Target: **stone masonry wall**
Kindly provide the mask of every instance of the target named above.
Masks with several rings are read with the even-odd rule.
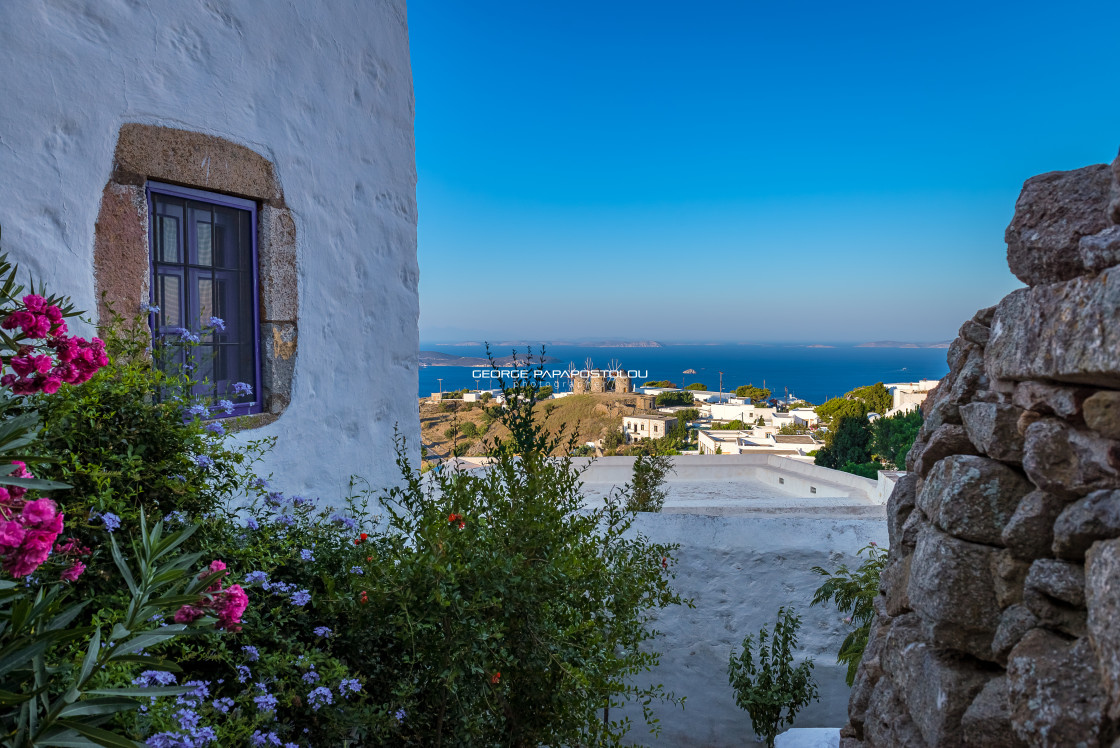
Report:
[[[951,371],[923,405],[925,422],[907,461],[908,472],[887,501],[890,559],[883,573],[876,620],[851,696],[843,748],[966,746],[1001,748],[1045,746],[1120,747],[1120,157],[1111,164],[1041,175],[1026,181],[1006,236],[1010,270],[1027,285],[965,322],[947,355]]]

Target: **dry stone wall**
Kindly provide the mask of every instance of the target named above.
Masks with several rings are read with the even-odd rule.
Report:
[[[899,481],[887,504],[890,553],[877,602],[877,617],[849,702],[849,723],[842,732],[842,748],[973,746],[1004,748],[1064,746],[1120,748],[1120,157],[1111,164],[1042,175],[1026,181],[1006,236],[1010,270],[1027,285],[965,322],[948,353],[950,372],[923,405],[924,424],[907,461],[908,473]]]

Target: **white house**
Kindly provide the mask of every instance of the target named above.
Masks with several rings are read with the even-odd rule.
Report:
[[[892,395],[892,407],[885,415],[890,416],[911,411],[919,407],[924,402],[930,391],[938,385],[940,380],[921,380],[917,382],[893,383],[884,385]]]
[[[0,110],[0,216],[4,252],[54,293],[67,295],[96,322],[108,319],[101,298],[128,317],[150,303],[161,309],[148,317],[157,334],[197,327],[211,316],[223,318],[226,330],[215,338],[212,381],[249,423],[235,440],[278,439],[260,472],[275,472],[277,489],[339,498],[355,473],[380,486],[395,480],[394,427],[416,453],[420,440],[415,398],[418,364],[414,104],[405,3],[393,0],[292,3],[255,0],[222,3],[73,0],[65,3],[11,2],[0,4],[0,67],[5,103]],[[251,385],[251,394],[233,395],[237,383]],[[93,331],[75,322],[74,332],[88,337]]]
[[[795,425],[811,428],[815,427],[820,420],[813,408],[794,408],[789,411]]]
[[[664,437],[676,424],[678,420],[675,416],[645,414],[643,415],[624,416],[622,428],[626,443],[630,443],[648,438],[655,439]]]

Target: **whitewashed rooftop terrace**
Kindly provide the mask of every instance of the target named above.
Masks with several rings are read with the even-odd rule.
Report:
[[[884,494],[876,481],[785,457],[762,454],[688,455],[672,457],[674,471],[666,477],[667,498],[662,513],[692,514],[726,516],[759,514],[769,516],[880,518],[885,517],[885,506],[880,503]],[[575,463],[586,468],[583,477],[585,497],[590,500],[603,497],[613,489],[632,480],[634,457],[602,457],[594,460],[582,459]]]

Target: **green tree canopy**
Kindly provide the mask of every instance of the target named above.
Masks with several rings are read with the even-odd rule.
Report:
[[[889,417],[880,417],[871,423],[872,437],[871,452],[887,466],[896,469],[904,469],[906,457],[914,442],[923,420],[920,410],[916,409],[910,412]]]
[[[847,463],[863,464],[871,461],[871,424],[862,416],[855,417],[842,417],[839,421],[836,429],[830,436],[830,443],[825,447],[821,448],[815,459],[816,464],[829,468],[840,469]]]
[[[737,387],[735,391],[736,396],[742,398],[748,398],[754,401],[767,401],[772,394],[770,389],[754,387],[753,385],[749,384],[743,386]]]
[[[692,405],[694,401],[693,395],[688,392],[679,391],[677,392],[664,392],[658,395],[655,400],[655,404],[659,407],[664,407],[678,405]]]
[[[702,383],[692,383],[686,386],[684,389],[688,390],[703,391],[707,391],[708,389],[706,385]]]

